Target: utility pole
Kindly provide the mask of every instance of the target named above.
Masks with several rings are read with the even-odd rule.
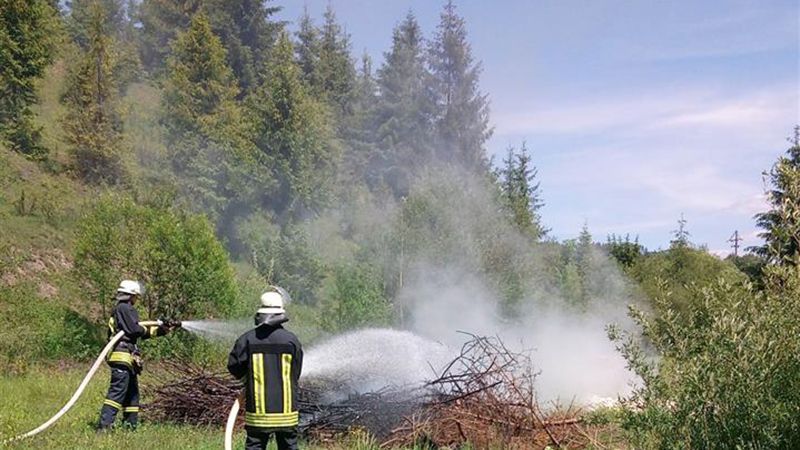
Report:
[[[740,236],[737,229],[734,233],[729,239],[730,240],[727,241],[732,243],[731,247],[734,249],[734,256],[738,257],[738,251],[740,246],[740,242],[743,240]]]

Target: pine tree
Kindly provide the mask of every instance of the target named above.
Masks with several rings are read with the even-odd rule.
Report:
[[[79,58],[70,69],[69,79],[63,98],[68,111],[63,123],[66,141],[70,144],[77,171],[84,180],[96,183],[118,183],[124,174],[121,161],[122,129],[122,120],[118,105],[118,88],[113,71],[116,56],[114,42],[107,18],[107,12],[98,1],[88,7],[85,27],[87,43]]]
[[[141,71],[141,63],[139,57],[139,50],[135,41],[137,33],[133,23],[130,19],[130,15],[135,7],[129,0],[71,0],[66,3],[69,13],[66,19],[66,27],[74,43],[84,51],[88,51],[92,41],[90,36],[93,18],[93,10],[99,8],[102,12],[102,26],[105,31],[113,40],[114,56],[113,77],[116,83],[120,96],[124,96],[125,92],[130,84],[139,78]]]
[[[532,164],[532,158],[524,141],[518,153],[513,147],[509,148],[507,158],[503,160],[504,167],[498,172],[502,199],[512,224],[523,234],[530,237],[534,240],[539,240],[544,237],[547,231],[542,224],[539,210],[545,205],[541,199],[540,184],[536,179],[538,171]]]
[[[796,266],[800,265],[800,126],[795,126],[794,135],[789,140],[791,145],[787,152],[786,156],[781,156],[768,174],[764,176],[769,178],[772,189],[766,194],[772,207],[769,211],[756,215],[757,225],[764,230],[759,235],[765,242],[764,246],[750,248],[774,264]]]
[[[188,132],[197,132],[210,136],[217,136],[228,124],[237,119],[235,99],[239,91],[231,69],[227,66],[225,50],[220,40],[212,31],[208,17],[202,13],[198,13],[193,18],[187,30],[178,34],[172,47],[172,54],[168,62],[168,72],[164,92],[164,121],[171,135],[176,136]]]
[[[350,36],[345,32],[337,21],[333,8],[329,3],[324,15],[324,22],[321,29],[319,57],[317,71],[317,88],[330,102],[338,116],[351,114],[351,104],[356,75],[354,66],[350,52]]]
[[[0,134],[10,145],[11,149],[33,157],[43,157],[48,151],[41,145],[41,131],[33,122],[34,114],[31,107],[37,100],[34,82],[43,75],[45,69],[52,61],[58,26],[56,12],[51,2],[44,0],[0,0]]]
[[[607,239],[605,247],[610,255],[626,270],[632,268],[645,253],[645,248],[640,244],[637,236],[632,242],[629,233],[623,238],[612,233]]]
[[[686,225],[687,221],[682,213],[678,223],[678,228],[672,231],[674,239],[670,241],[670,247],[674,249],[682,249],[689,248],[691,245],[689,238],[691,235],[687,229]]]
[[[126,6],[122,0],[69,0],[65,2],[66,8],[69,12],[66,22],[66,27],[73,41],[79,45],[82,49],[87,49],[91,43],[90,31],[89,27],[93,20],[93,10],[98,6],[103,10],[103,28],[114,34],[122,33],[127,26],[126,11]]]
[[[255,132],[255,143],[261,153],[260,161],[268,167],[274,167],[274,174],[279,183],[277,195],[270,199],[269,205],[279,214],[287,213],[293,216],[302,214],[309,209],[315,209],[325,203],[339,155],[336,149],[331,146],[332,135],[329,114],[325,104],[314,99],[302,81],[300,68],[294,59],[294,49],[287,33],[282,33],[274,49],[273,61],[263,83],[248,99],[248,116],[252,118]]]
[[[213,33],[207,16],[202,12],[193,17],[188,29],[178,34],[174,42],[171,56],[169,60],[162,107],[173,169],[179,176],[180,188],[196,208],[218,218],[229,216],[224,213],[231,204],[253,195],[253,190],[263,187],[263,180],[253,181],[248,162],[252,152],[248,144],[245,126],[236,97],[239,91],[232,70],[226,65],[225,50],[219,38]]]
[[[353,114],[345,118],[342,137],[348,145],[345,153],[342,167],[343,171],[342,175],[348,179],[364,180],[367,173],[367,166],[370,156],[376,152],[375,137],[372,120],[377,99],[377,85],[372,70],[372,59],[365,53],[362,57],[360,70],[357,76],[354,90],[352,108]]]
[[[295,50],[297,61],[301,70],[303,80],[309,86],[318,86],[318,68],[321,48],[320,32],[313,22],[306,7],[304,11],[299,21],[299,30],[296,32],[297,42]]]
[[[579,272],[584,281],[585,286],[588,284],[587,279],[590,274],[591,270],[593,246],[594,246],[592,236],[588,228],[588,223],[584,223],[578,238],[576,252],[576,256]]]
[[[268,53],[280,30],[281,25],[268,19],[281,8],[265,6],[268,2],[260,0],[206,0],[204,9],[209,16],[213,31],[219,36],[227,52],[227,61],[237,79],[243,93],[249,92],[258,85],[258,74],[260,69],[267,61]]]
[[[428,74],[424,62],[422,33],[413,13],[409,12],[405,19],[394,29],[392,47],[385,55],[384,65],[379,69],[377,82],[379,94],[373,120],[376,133],[376,140],[381,152],[376,153],[370,162],[369,177],[370,184],[386,183],[398,196],[406,195],[409,185],[409,179],[412,173],[431,162],[433,153],[432,134],[432,122],[433,106],[427,87]]]
[[[474,62],[470,45],[467,40],[465,21],[456,13],[453,1],[449,0],[441,15],[441,20],[429,49],[429,63],[432,75],[431,80],[431,89],[437,105],[436,130],[441,143],[437,155],[440,159],[458,164],[469,169],[481,172],[488,168],[484,145],[493,132],[489,126],[489,109],[487,96],[479,91],[480,63]]]
[[[141,24],[141,45],[142,61],[148,70],[157,71],[164,67],[171,49],[171,42],[179,32],[186,30],[190,23],[194,14],[200,10],[203,0],[143,0],[138,10],[139,20]]]
[[[242,93],[248,92],[258,84],[258,74],[260,69],[267,61],[269,50],[282,24],[270,21],[270,17],[277,12],[280,8],[267,6],[268,1],[254,0],[144,0],[139,9],[139,16],[142,26],[141,35],[142,58],[145,65],[151,71],[160,71],[167,62],[171,43],[178,33],[187,29],[193,16],[199,12],[204,12],[211,26],[212,31],[219,37],[226,52],[226,64],[232,69]]]

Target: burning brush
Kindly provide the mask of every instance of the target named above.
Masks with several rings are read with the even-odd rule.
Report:
[[[311,440],[320,441],[334,440],[355,430],[367,431],[385,447],[408,446],[423,442],[430,446],[456,446],[469,442],[475,448],[542,448],[551,444],[563,447],[584,447],[594,441],[583,427],[576,410],[548,418],[536,402],[533,369],[528,355],[509,350],[499,338],[468,335],[469,339],[458,354],[437,377],[420,386],[402,387],[388,386],[373,392],[352,395],[333,401],[324,401],[332,386],[327,383],[305,382],[300,391],[300,431]],[[157,421],[219,426],[225,423],[229,408],[243,387],[227,374],[212,372],[186,361],[167,363],[166,369],[160,376],[161,385],[154,389],[156,401],[147,406],[150,417]]]

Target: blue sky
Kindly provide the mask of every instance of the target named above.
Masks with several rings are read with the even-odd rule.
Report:
[[[745,239],[744,245],[758,244],[752,215],[764,209],[762,174],[788,146],[785,139],[800,120],[800,38],[798,20],[800,9],[798,1],[499,1],[457,0],[458,12],[466,19],[474,56],[483,63],[482,89],[490,95],[494,133],[487,149],[499,158],[508,146],[527,141],[539,170],[542,192],[546,205],[542,211],[545,223],[559,240],[576,236],[585,221],[598,241],[611,233],[636,235],[650,249],[667,246],[679,216],[684,213],[693,241],[721,254],[729,249],[726,241],[736,228]],[[354,54],[370,53],[378,66],[390,44],[392,28],[412,9],[429,38],[433,34],[443,2],[433,1],[310,0],[281,2],[280,19],[295,22],[305,5],[318,21],[329,2],[352,37]]]

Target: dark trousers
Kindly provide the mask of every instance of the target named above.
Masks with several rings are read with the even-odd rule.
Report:
[[[293,428],[290,429],[284,429],[277,431],[258,431],[247,428],[247,434],[245,450],[265,450],[272,434],[274,433],[278,450],[298,450],[297,430]]]
[[[114,365],[111,369],[111,377],[109,389],[103,404],[100,415],[99,428],[103,429],[111,427],[114,423],[117,413],[121,410],[123,413],[123,422],[134,429],[138,423],[139,401],[138,376],[133,370],[124,366]]]

